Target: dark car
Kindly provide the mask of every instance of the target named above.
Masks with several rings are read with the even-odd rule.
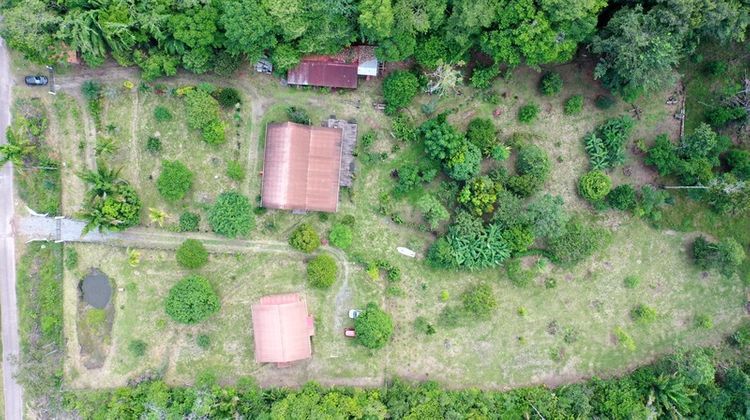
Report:
[[[25,81],[26,85],[33,86],[42,86],[47,85],[49,79],[45,76],[39,75],[35,75],[37,76],[27,76],[25,77]]]

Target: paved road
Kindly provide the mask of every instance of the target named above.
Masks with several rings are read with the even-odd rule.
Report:
[[[19,357],[18,311],[16,293],[15,247],[12,222],[14,214],[13,175],[12,166],[8,162],[0,171],[0,311],[2,334],[2,357],[3,385],[5,408],[4,419],[22,419],[23,405],[22,387],[14,379],[16,368],[14,361]],[[9,56],[4,40],[0,39],[0,145],[6,142],[5,132],[10,122],[11,87],[12,79],[10,72]]]

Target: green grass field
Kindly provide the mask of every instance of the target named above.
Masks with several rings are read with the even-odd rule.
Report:
[[[421,156],[420,146],[404,144],[391,137],[389,119],[372,106],[379,101],[379,81],[363,81],[357,90],[340,93],[282,87],[275,78],[252,74],[232,82],[243,93],[242,123],[223,146],[207,146],[185,123],[182,99],[134,89],[105,99],[103,125],[118,146],[116,153],[103,157],[135,186],[143,201],[142,223],[148,225],[148,207],[166,210],[173,226],[180,212],[189,209],[204,214],[218,192],[236,188],[254,200],[259,197],[265,124],[284,119],[286,106],[306,107],[316,125],[330,115],[358,122],[360,134],[372,130],[378,138],[370,150],[387,155],[382,161],[360,165],[353,189],[342,191],[339,214],[327,216],[269,211],[258,216],[252,239],[285,241],[295,225],[307,220],[325,237],[333,222],[345,215],[355,216],[355,243],[347,252],[352,268],[347,306],[363,306],[371,300],[386,306],[397,324],[392,343],[373,353],[344,338],[339,329],[350,324],[336,304],[343,285],[341,280],[325,293],[307,288],[302,255],[268,253],[216,254],[201,272],[211,280],[223,300],[220,313],[194,327],[177,326],[164,313],[163,300],[172,284],[188,274],[175,264],[172,252],[142,249],[142,262],[135,268],[129,266],[125,249],[75,244],[80,256],[78,270],[65,272],[66,379],[75,387],[117,386],[148,372],[162,372],[171,383],[189,384],[200,370],[213,370],[224,382],[249,374],[265,385],[296,385],[312,379],[325,384],[377,385],[390,376],[438,380],[456,387],[472,386],[500,388],[536,383],[558,384],[588,376],[616,374],[678,348],[718,341],[741,321],[745,287],[737,280],[701,273],[690,263],[686,249],[696,230],[709,230],[710,221],[697,209],[689,224],[672,214],[689,205],[680,202],[665,213],[666,226],[679,232],[657,230],[625,214],[601,212],[594,219],[614,232],[610,246],[572,269],[562,269],[536,257],[524,258],[524,265],[536,267],[535,280],[525,289],[511,285],[503,269],[471,273],[431,270],[421,260],[434,235],[415,229],[423,221],[412,205],[417,195],[407,196],[392,204],[405,223],[399,224],[377,213],[379,195],[393,190],[392,170]],[[561,95],[543,99],[536,90],[540,73],[519,68],[509,80],[497,80],[493,89],[501,98],[498,104],[483,102],[475,90],[463,86],[461,95],[435,99],[420,95],[408,111],[418,123],[424,120],[423,104],[437,112],[452,111],[450,121],[461,127],[473,117],[492,117],[503,138],[520,131],[535,133],[552,160],[552,174],[544,190],[564,197],[566,209],[591,217],[590,207],[576,195],[577,178],[589,168],[580,138],[609,117],[631,112],[631,105],[620,102],[606,112],[594,108],[594,99],[605,92],[590,80],[590,67],[573,64],[557,68],[566,83]],[[313,359],[285,370],[254,364],[250,306],[265,294],[293,291],[304,294],[317,322]],[[118,290],[110,353],[103,369],[88,370],[81,366],[76,345],[76,285],[88,267],[99,267],[112,278]],[[74,175],[86,167],[85,151],[95,139],[84,132],[86,114],[77,92],[44,101],[57,120],[51,122],[64,162],[63,212],[73,215],[84,194]],[[459,305],[462,291],[481,280],[490,284],[500,305],[488,320],[465,320],[455,329],[441,326],[436,320],[443,307]],[[174,204],[165,202],[154,188],[162,159],[180,159],[196,174],[194,188],[185,200]],[[662,105],[670,90],[637,101],[642,113],[632,139],[644,138],[649,141],[662,131],[676,137],[673,109]],[[614,183],[646,184],[656,178],[629,146],[626,168],[613,171]],[[402,279],[396,284],[371,279],[355,262],[361,258],[386,260],[402,270]],[[632,322],[629,311],[642,302],[658,312],[658,320],[647,327]],[[517,123],[517,106],[534,101],[542,108],[539,119],[529,126]],[[585,111],[572,118],[562,114],[563,101],[573,94],[585,95]],[[247,177],[241,184],[226,177],[226,162],[237,159],[246,167]],[[624,328],[635,340],[634,352],[621,347],[613,336],[616,327]],[[414,330],[415,318],[422,316],[437,327],[430,337]],[[164,149],[157,155],[145,151],[145,140],[158,132]],[[158,105],[168,107],[176,119],[157,124],[152,111]],[[698,311],[713,318],[713,330],[697,330],[693,323]],[[128,342],[138,339],[147,342],[147,354],[139,359],[128,350]],[[418,251],[418,260],[408,259],[395,252],[399,245]],[[624,278],[633,274],[642,280],[636,289],[624,288]],[[209,335],[213,344],[204,351],[195,342],[199,334]],[[168,81],[168,88],[190,84],[188,77]],[[434,192],[439,188],[440,178],[426,188]],[[543,286],[550,279],[557,281],[555,289]],[[398,293],[385,293],[388,286],[399,288]],[[121,80],[107,82],[113,87],[123,86]]]

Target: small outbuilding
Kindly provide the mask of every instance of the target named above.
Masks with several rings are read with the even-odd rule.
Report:
[[[261,205],[266,208],[300,211],[336,212],[338,207],[339,187],[342,156],[343,129],[339,128],[310,126],[286,122],[268,124],[266,128],[266,137],[261,197]]]
[[[373,77],[378,76],[379,64],[375,56],[373,46],[360,45],[347,48],[335,55],[312,55],[303,57],[295,68],[289,70],[287,74],[287,84],[292,85],[355,89],[358,85],[358,76]]]
[[[261,298],[259,303],[252,306],[252,318],[255,347],[255,360],[259,363],[275,363],[280,366],[293,362],[310,358],[312,354],[311,338],[314,334],[314,324],[312,316],[308,312],[306,302],[296,293],[266,296]]]

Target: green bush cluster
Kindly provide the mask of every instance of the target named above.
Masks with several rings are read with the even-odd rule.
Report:
[[[310,223],[304,222],[294,229],[289,238],[289,244],[295,249],[308,253],[315,251],[321,244],[320,237]]]
[[[518,119],[521,123],[528,124],[532,123],[533,121],[537,119],[540,109],[539,105],[535,103],[530,103],[523,106],[519,109],[518,115]]]
[[[694,241],[692,247],[693,258],[696,264],[702,269],[708,270],[713,269],[718,271],[725,276],[729,277],[736,273],[746,258],[746,254],[742,245],[733,238],[730,237],[724,238],[715,243],[708,240],[704,236],[699,236]]]
[[[291,106],[286,109],[287,117],[290,121],[298,124],[307,125],[311,125],[312,121],[306,109],[299,107]]]
[[[184,232],[193,232],[198,231],[201,218],[199,214],[191,212],[183,212],[179,218],[179,231]]]
[[[192,275],[185,278],[176,283],[170,290],[165,302],[165,311],[172,319],[179,323],[186,324],[195,324],[218,312],[220,305],[219,298],[210,283],[206,278],[196,275]]]
[[[203,140],[210,144],[214,145],[223,143],[226,140],[224,124],[220,117],[220,110],[218,101],[211,96],[205,89],[197,88],[188,90],[185,94],[188,126],[192,129],[201,131]]]
[[[631,318],[636,322],[642,324],[650,324],[657,320],[658,315],[656,310],[644,304],[639,304],[631,309],[630,314]]]
[[[606,196],[606,201],[609,206],[615,209],[623,211],[631,211],[638,205],[636,191],[630,184],[622,184],[611,190]]]
[[[147,344],[143,340],[137,339],[135,340],[131,340],[128,344],[128,349],[133,356],[137,357],[141,357],[145,355],[147,348]]]
[[[530,196],[539,190],[547,180],[551,169],[551,165],[547,153],[536,145],[524,143],[520,145],[515,166],[517,175],[509,178],[506,183],[506,187],[515,194],[521,197],[526,197]]]
[[[357,341],[364,346],[371,349],[378,349],[383,347],[389,341],[394,329],[392,318],[389,314],[380,309],[378,305],[374,303],[368,303],[364,310],[354,321],[354,326],[357,337]]]
[[[323,289],[327,289],[335,283],[338,273],[338,267],[334,258],[330,255],[326,253],[318,255],[309,261],[307,265],[307,275],[308,283],[313,287]]]
[[[162,144],[161,140],[157,137],[153,136],[149,136],[147,140],[146,146],[146,150],[151,153],[155,154],[159,153],[162,149]]]
[[[603,171],[597,170],[592,170],[581,177],[578,184],[578,190],[580,195],[587,200],[593,203],[601,202],[611,190],[612,182],[610,178]]]
[[[137,225],[140,221],[140,212],[142,204],[135,190],[124,180],[119,177],[119,171],[108,169],[101,161],[96,171],[86,171],[80,176],[89,186],[82,214],[87,223],[85,230],[96,228],[103,230],[119,231]]]
[[[389,114],[394,114],[401,109],[407,107],[416,95],[419,88],[419,83],[416,76],[412,72],[398,70],[393,72],[386,77],[382,84],[383,95],[386,106],[386,112]]]
[[[559,73],[553,72],[547,72],[541,77],[539,87],[542,94],[546,96],[554,96],[561,92],[563,87],[563,82],[561,77]]]
[[[177,262],[182,266],[189,269],[196,269],[205,265],[208,261],[208,253],[204,245],[199,240],[193,239],[187,239],[177,248],[176,257]]]
[[[499,66],[495,65],[490,66],[482,68],[475,68],[472,73],[470,80],[470,85],[477,89],[487,89],[491,87],[494,80],[500,73]]]
[[[634,124],[633,119],[628,116],[623,116],[615,118],[609,119],[595,130],[584,137],[585,147],[586,151],[589,156],[590,163],[592,170],[602,170],[623,164],[625,160],[625,152],[624,147],[632,131]]]
[[[200,348],[204,350],[208,350],[211,346],[211,337],[205,334],[201,334],[200,336],[199,334],[196,340],[196,343]]]
[[[481,283],[470,287],[463,293],[462,300],[465,310],[474,315],[481,317],[489,316],[498,305],[491,286],[485,283]]]
[[[584,99],[583,95],[575,95],[570,97],[565,101],[564,106],[564,114],[569,115],[577,115],[582,112],[584,103]]]
[[[214,90],[211,94],[223,108],[233,108],[237,105],[242,103],[242,99],[240,94],[238,90],[230,87],[225,87]]]
[[[222,193],[218,196],[214,205],[209,209],[208,220],[210,226],[213,231],[219,234],[230,237],[240,237],[247,236],[254,226],[254,218],[250,202],[248,198],[234,191],[231,191]]]
[[[183,199],[192,187],[194,175],[181,161],[175,161],[163,160],[161,172],[157,180],[157,188],[160,194],[169,202],[174,202]]]
[[[332,227],[329,233],[329,240],[332,245],[338,248],[346,250],[352,245],[353,239],[353,230],[351,226],[343,223],[335,223]]]
[[[173,115],[167,107],[163,106],[158,106],[154,108],[154,117],[157,122],[167,122],[173,120]]]
[[[240,182],[245,179],[246,173],[244,166],[239,161],[235,160],[227,161],[227,170],[226,175],[231,179]]]

